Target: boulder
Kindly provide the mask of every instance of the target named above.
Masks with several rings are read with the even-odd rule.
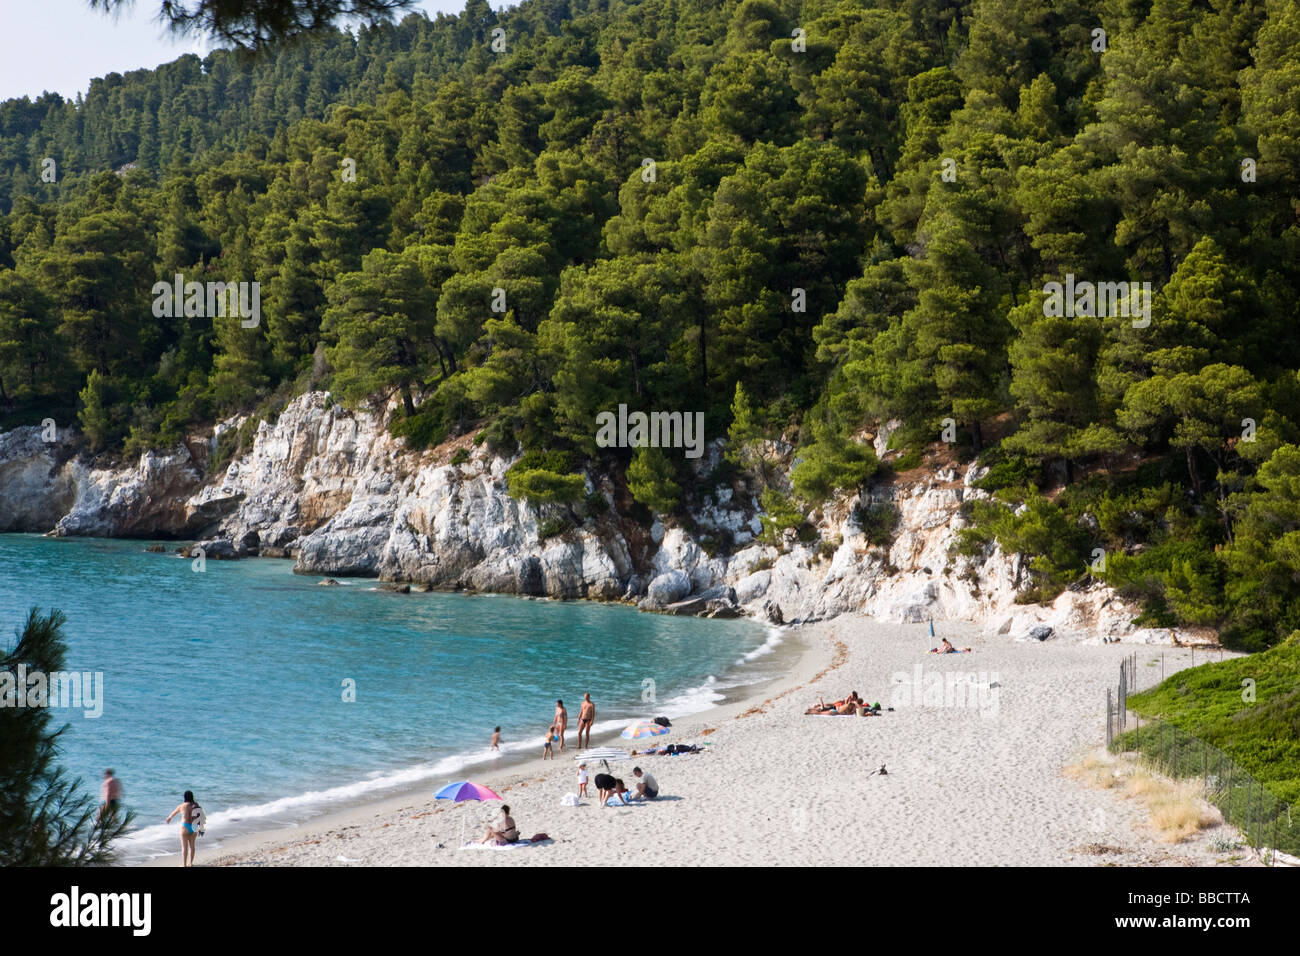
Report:
[[[662,609],[663,613],[692,616],[737,616],[740,612],[736,600],[736,592],[732,587],[720,586],[699,593],[684,600],[666,605]]]
[[[241,556],[256,556],[260,548],[260,537],[257,531],[253,530],[248,530],[239,536],[236,547]]]
[[[658,575],[649,584],[643,606],[653,609],[664,608],[684,598],[691,590],[691,579],[684,571],[673,569]]]
[[[771,600],[765,602],[762,608],[762,616],[770,623],[776,625],[780,625],[784,624],[784,618],[782,610],[780,606]]]
[[[197,551],[201,550],[205,558],[219,560],[236,560],[240,556],[233,542],[227,539],[213,539],[198,542],[190,552],[190,556],[197,556]]]

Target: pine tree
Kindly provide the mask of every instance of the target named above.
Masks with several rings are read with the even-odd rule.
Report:
[[[0,710],[0,866],[79,866],[102,865],[113,862],[113,844],[133,823],[133,814],[106,815],[102,820],[93,798],[83,792],[79,780],[69,780],[57,761],[60,737],[67,728],[53,729],[49,706],[14,706],[20,665],[25,676],[38,672],[48,675],[62,670],[67,646],[61,630],[67,618],[55,609],[44,615],[32,607],[25,623],[15,631],[15,646],[0,655],[0,694],[11,697]]]

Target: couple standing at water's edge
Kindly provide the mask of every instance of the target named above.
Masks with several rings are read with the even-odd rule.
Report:
[[[566,733],[568,722],[568,714],[561,698],[557,700],[555,714],[544,741],[543,759],[553,759],[553,743],[558,742],[561,750],[566,750]],[[586,746],[590,748],[590,737],[591,729],[594,724],[595,708],[589,692],[586,692],[580,708],[577,732],[579,749],[583,747],[584,730],[586,734]]]

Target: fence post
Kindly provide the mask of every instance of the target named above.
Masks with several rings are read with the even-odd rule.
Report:
[[[1225,801],[1226,809],[1225,816],[1230,824],[1232,821],[1232,805],[1233,799],[1232,784],[1234,765],[1234,761],[1229,758]]]
[[[1126,728],[1127,694],[1127,673],[1126,662],[1121,661],[1121,666],[1120,679],[1118,693],[1118,717],[1119,727],[1122,729]]]
[[[1251,814],[1251,822],[1255,824],[1255,843],[1251,844],[1257,849],[1260,848],[1260,797],[1256,796],[1251,806],[1256,811]],[[1255,794],[1258,795],[1258,789]]]

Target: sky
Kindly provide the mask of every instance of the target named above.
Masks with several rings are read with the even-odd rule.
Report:
[[[161,0],[136,0],[113,15],[90,9],[87,0],[0,0],[0,100],[25,96],[35,98],[45,91],[57,92],[70,99],[87,90],[91,79],[111,73],[154,67],[189,52],[204,56],[210,47],[203,39],[173,37],[157,19]],[[458,13],[464,8],[464,0],[418,0],[411,11]],[[494,8],[504,4],[490,1]]]

